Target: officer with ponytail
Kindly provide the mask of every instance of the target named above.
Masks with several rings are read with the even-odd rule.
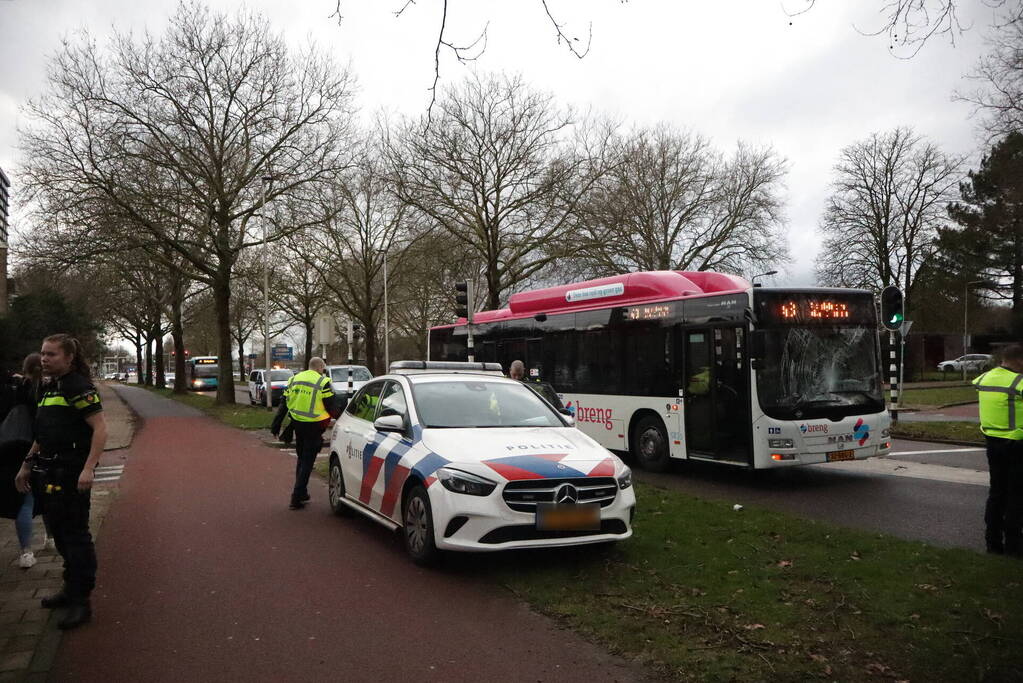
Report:
[[[93,384],[78,341],[68,334],[56,334],[45,338],[41,350],[42,371],[51,381],[44,386],[37,408],[35,426],[35,442],[16,478],[16,487],[25,494],[31,489],[41,502],[44,518],[64,563],[62,590],[41,600],[43,608],[69,608],[58,625],[62,630],[73,629],[91,620],[90,596],[95,584],[97,564],[95,550],[89,527],[89,519],[94,471],[106,443],[107,431],[99,396]]]

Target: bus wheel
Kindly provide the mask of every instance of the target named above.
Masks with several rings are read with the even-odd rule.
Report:
[[[668,469],[670,462],[667,433],[662,421],[654,416],[648,416],[640,419],[633,433],[632,453],[640,467],[645,470],[655,472],[663,472]]]

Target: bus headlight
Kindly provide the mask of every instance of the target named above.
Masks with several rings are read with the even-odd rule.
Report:
[[[793,439],[789,438],[783,438],[781,439],[769,439],[769,448],[774,449],[785,449],[794,447],[794,443]]]

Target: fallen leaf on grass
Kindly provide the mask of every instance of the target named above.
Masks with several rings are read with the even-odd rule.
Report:
[[[996,613],[986,608],[984,610],[984,615],[990,620],[994,622],[1000,622],[1004,616],[1002,614]]]
[[[786,560],[782,560],[777,563],[778,568],[788,568],[792,566],[792,561]]]
[[[744,626],[745,629],[749,631],[764,629],[766,627],[762,624],[757,623],[753,624],[749,624]]]
[[[852,551],[854,552],[850,555],[850,559],[857,561],[861,560],[862,559],[858,552],[856,551]]]
[[[929,584],[917,584],[916,587],[921,590],[935,592],[938,590],[936,586]]]
[[[819,654],[815,654],[811,653],[809,656],[812,660],[821,663],[825,663],[829,660],[824,656]]]

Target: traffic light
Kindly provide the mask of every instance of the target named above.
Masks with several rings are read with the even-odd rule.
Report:
[[[889,286],[884,288],[881,294],[881,316],[883,325],[889,330],[896,330],[900,329],[904,321],[904,303],[903,294],[897,286]]]
[[[460,281],[455,284],[456,297],[455,295],[456,306],[455,311],[457,317],[466,318],[468,322],[472,322],[471,314],[474,308],[473,301],[473,290],[472,283],[468,281]]]

